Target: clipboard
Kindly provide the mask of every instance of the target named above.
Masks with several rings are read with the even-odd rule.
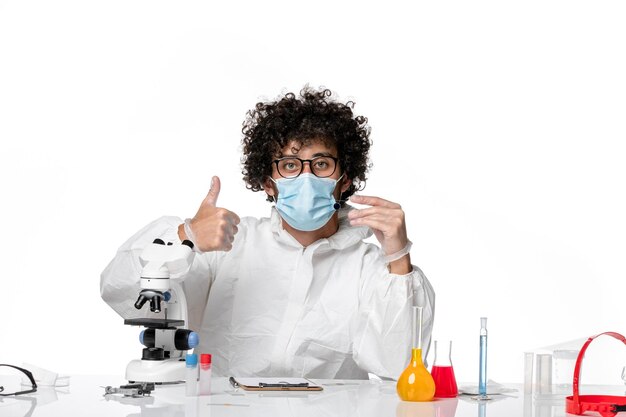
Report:
[[[229,379],[230,384],[235,388],[241,388],[247,391],[322,391],[323,387],[316,384],[305,378],[236,378],[232,376]]]

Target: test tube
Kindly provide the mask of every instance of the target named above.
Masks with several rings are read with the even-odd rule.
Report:
[[[481,317],[480,342],[479,374],[479,395],[483,397],[487,395],[487,327],[487,317]]]
[[[538,354],[536,364],[536,385],[538,390],[537,392],[541,394],[547,394],[551,393],[552,383],[552,354]]]
[[[524,352],[524,390],[525,394],[532,394],[533,380],[533,370],[534,352]]]
[[[198,358],[196,354],[186,354],[186,396],[198,396],[198,379],[199,375],[198,370]]]
[[[199,395],[211,395],[211,365],[212,359],[211,354],[201,354],[200,358],[199,387]]]

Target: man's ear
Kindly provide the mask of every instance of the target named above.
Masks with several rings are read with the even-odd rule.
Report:
[[[263,189],[268,196],[275,197],[276,195],[275,185],[273,181],[268,177],[270,176],[266,177],[263,183]]]
[[[343,193],[348,190],[352,183],[352,180],[346,177],[345,176],[342,180],[341,185],[341,193]]]

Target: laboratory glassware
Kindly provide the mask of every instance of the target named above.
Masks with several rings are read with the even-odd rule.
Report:
[[[435,384],[433,378],[424,365],[422,358],[422,307],[413,307],[412,313],[412,357],[410,362],[398,379],[397,386],[397,392],[400,398],[404,401],[431,401],[435,393]]]
[[[480,342],[479,374],[479,396],[483,397],[487,395],[487,327],[487,317],[481,317]]]
[[[450,398],[458,396],[458,390],[451,358],[452,341],[434,341],[435,351],[435,357],[431,372],[436,387],[435,396],[437,398]]]
[[[211,354],[204,354],[204,353],[200,355],[199,385],[198,395],[211,395],[211,368],[212,358]]]
[[[196,354],[186,354],[186,395],[189,396],[198,396],[198,382],[199,378],[198,363],[198,358]]]
[[[553,358],[553,377],[554,391],[560,394],[569,393],[572,389],[572,380],[574,372],[574,369],[578,351],[569,349],[557,349],[552,352]]]
[[[536,361],[535,380],[536,394],[550,394],[552,391],[552,354],[537,354]]]
[[[585,337],[540,347],[524,353],[524,392],[530,394],[535,394],[542,398],[555,397],[560,397],[572,391],[572,381],[576,359],[580,350],[589,337]]]

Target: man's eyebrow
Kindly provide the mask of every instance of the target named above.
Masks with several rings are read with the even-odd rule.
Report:
[[[316,153],[311,157],[313,158],[321,156],[324,156],[335,157],[332,153],[328,152],[318,152],[320,153]]]
[[[312,155],[311,158],[317,158],[315,157],[325,156],[337,158],[332,153],[328,152],[319,152]],[[293,158],[300,158],[299,154],[293,154],[285,155],[281,152],[278,156],[277,159],[288,158],[292,157]]]

